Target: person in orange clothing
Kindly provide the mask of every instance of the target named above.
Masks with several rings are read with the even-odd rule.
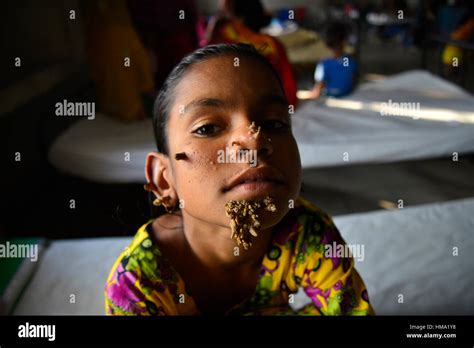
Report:
[[[450,37],[452,40],[463,41],[469,41],[474,35],[474,18],[469,18],[453,32],[451,33]],[[444,64],[449,66],[453,66],[453,62],[457,59],[457,64],[460,64],[463,57],[463,53],[461,48],[453,45],[446,45],[443,51],[442,59]]]
[[[86,50],[91,77],[96,83],[97,93],[100,110],[105,114],[121,121],[128,122],[143,119],[152,114],[152,101],[154,97],[154,87],[152,66],[149,54],[134,29],[124,0],[101,0],[90,4],[86,29]]]
[[[219,3],[219,14],[210,20],[207,28],[205,44],[232,43],[245,43],[253,45],[258,51],[268,59],[275,68],[279,75],[284,87],[285,93],[290,105],[296,106],[297,102],[296,94],[297,90],[296,82],[292,68],[287,56],[284,46],[275,38],[265,34],[260,33],[261,29],[270,23],[271,17],[265,14],[262,4],[259,0],[221,0]]]

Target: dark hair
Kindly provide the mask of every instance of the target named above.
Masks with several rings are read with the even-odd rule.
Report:
[[[343,43],[347,38],[349,34],[349,29],[347,24],[341,21],[333,21],[328,24],[325,31],[324,36],[324,40],[326,44],[329,48],[335,49],[336,48],[340,48]]]
[[[235,16],[242,18],[246,26],[252,30],[258,33],[262,28],[268,26],[273,18],[265,13],[263,6],[260,0],[238,0],[233,2],[233,11]]]
[[[155,139],[158,151],[164,154],[169,155],[168,141],[166,131],[170,111],[174,98],[174,92],[176,87],[190,67],[197,63],[213,58],[226,55],[236,55],[254,58],[269,68],[278,80],[280,87],[284,93],[283,85],[277,72],[268,60],[256,50],[254,46],[240,43],[238,44],[221,44],[211,45],[198,49],[182,59],[178,65],[173,69],[165,81],[155,101],[153,111],[153,124]]]

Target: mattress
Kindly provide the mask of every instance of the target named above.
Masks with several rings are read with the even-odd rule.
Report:
[[[305,104],[293,114],[293,131],[300,151],[303,168],[350,165],[356,163],[381,163],[448,156],[455,152],[460,155],[474,151],[474,100],[472,96],[452,84],[424,71],[412,71],[393,76],[383,81],[364,84],[352,95],[343,99],[330,98],[323,101],[312,101]],[[99,113],[94,120],[80,120],[58,137],[49,150],[49,161],[62,172],[97,182],[112,183],[141,183],[145,181],[144,166],[147,153],[155,150],[151,119],[125,125]],[[380,116],[382,104],[391,102],[420,103],[419,119],[400,115],[392,116]]]
[[[364,257],[356,260],[356,267],[366,284],[372,303],[378,315],[425,315],[474,314],[474,279],[472,255],[474,248],[474,198],[417,206],[408,208],[339,216],[334,219],[348,245],[364,245]],[[40,260],[36,271],[13,312],[17,315],[99,315],[104,313],[104,299],[103,290],[108,273],[120,251],[128,245],[131,238],[103,238],[53,241]],[[300,306],[310,301],[300,292],[295,300],[295,306]]]
[[[311,101],[306,103],[295,113],[292,121],[293,129],[299,148],[303,167],[327,167],[349,165],[359,163],[381,163],[442,157],[452,157],[454,152],[460,155],[474,152],[474,98],[456,86],[424,71],[413,71],[399,74],[381,81],[363,84],[351,95],[345,98],[328,98],[321,101]]]
[[[400,209],[347,215],[333,218],[348,245],[364,245],[365,256],[362,262],[356,259],[356,268],[366,283],[371,302],[377,314],[382,315],[474,315],[474,279],[472,253],[474,246],[474,198],[459,200]],[[298,297],[305,303],[305,297]]]
[[[119,238],[101,238],[53,241],[45,252],[40,260],[35,274],[26,288],[13,313],[15,315],[97,315],[105,313],[104,296],[105,282],[114,262],[120,253],[130,242],[131,238],[121,237]]]
[[[94,120],[83,119],[75,123],[57,138],[49,150],[48,158],[51,164],[63,173],[83,178],[94,182],[113,183],[145,183],[144,167],[147,154],[151,151],[156,151],[156,146],[154,141],[152,121],[149,119],[132,123],[123,123],[115,120],[103,114],[97,114]]]

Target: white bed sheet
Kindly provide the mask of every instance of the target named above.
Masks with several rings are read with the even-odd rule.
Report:
[[[474,315],[474,261],[471,254],[474,249],[474,198],[386,211],[380,211],[335,217],[335,221],[347,243],[365,245],[365,259],[361,262],[356,262],[356,267],[362,276],[367,286],[371,301],[377,313],[385,315]],[[399,303],[399,294],[403,295],[403,303]],[[457,247],[457,257],[454,251]]]
[[[97,182],[112,183],[145,183],[144,165],[147,154],[151,151],[156,151],[156,145],[154,139],[152,121],[149,119],[128,124],[117,121],[103,114],[97,114],[94,120],[79,120],[57,138],[51,147],[48,155],[50,163],[62,172]]]
[[[381,163],[415,159],[450,156],[456,151],[459,155],[474,151],[474,122],[474,105],[474,98],[454,85],[424,71],[411,71],[394,76],[381,82],[364,84],[351,96],[344,99],[327,99],[325,104],[309,102],[302,106],[293,116],[293,131],[299,147],[303,167],[320,167],[346,165],[357,163]],[[111,183],[144,183],[144,165],[147,152],[155,150],[151,120],[130,124],[124,124],[99,114],[94,120],[80,120],[56,139],[49,152],[49,161],[61,171],[93,181]],[[447,119],[445,121],[417,120],[402,116],[380,116],[378,109],[381,103],[390,99],[394,102],[419,102],[423,117]]]
[[[363,262],[358,262],[356,266],[366,284],[372,303],[378,315],[418,314],[423,315],[474,314],[474,279],[472,253],[474,249],[474,198],[438,204],[433,204],[388,211],[381,211],[335,217],[335,221],[347,243],[364,245],[365,257]],[[16,307],[14,315],[83,315],[104,313],[104,298],[103,291],[107,275],[120,251],[127,246],[132,238],[103,238],[53,242],[39,261],[39,268]],[[306,298],[300,294],[294,306],[299,306],[305,303]],[[453,247],[459,247],[458,256],[453,256]],[[75,294],[76,303],[70,303],[70,294]],[[399,294],[403,295],[404,303],[398,303]]]
[[[454,152],[462,154],[474,152],[474,98],[454,85],[424,71],[411,71],[396,75],[383,81],[363,84],[351,95],[342,99],[329,98],[323,101],[311,101],[302,106],[293,116],[293,131],[299,147],[303,167],[324,167],[365,163],[384,163],[404,160],[425,159],[445,156],[451,157]],[[419,111],[416,115],[406,111],[404,116],[382,116],[379,111],[390,101],[394,103],[419,103]],[[415,119],[412,115],[420,117]]]
[[[65,240],[52,242],[40,260],[39,267],[13,312],[14,315],[100,315],[105,313],[104,294],[105,283],[109,273],[116,259],[122,250],[131,242],[131,238],[124,237],[104,238]]]

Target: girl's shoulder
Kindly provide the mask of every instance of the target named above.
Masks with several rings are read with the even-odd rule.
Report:
[[[131,272],[140,282],[144,283],[160,281],[164,281],[172,283],[177,281],[177,277],[169,261],[159,248],[153,237],[153,231],[152,224],[154,220],[150,220],[138,229],[130,244],[123,250],[117,259],[111,271],[107,282],[109,283],[119,274],[123,272]]]
[[[150,220],[139,228],[129,245],[125,248],[121,254],[120,253],[119,259],[130,258],[139,256],[143,251],[149,250],[155,253],[159,250],[153,251],[155,245],[154,245],[151,234],[150,235],[151,230],[150,230],[153,220]]]
[[[153,239],[151,229],[152,220],[140,227],[129,245],[121,253],[112,268],[106,283],[105,291],[106,303],[106,313],[113,314],[128,315],[132,314],[141,315],[156,315],[166,313],[162,303],[173,303],[174,299],[178,298],[179,287],[179,279],[170,262],[163,254]]]
[[[281,250],[288,250],[290,254],[301,260],[305,259],[309,255],[322,257],[324,253],[324,249],[326,245],[341,244],[345,243],[337,228],[334,224],[331,216],[315,204],[301,197],[294,202],[294,206],[277,228],[274,235],[274,241]]]
[[[302,197],[298,197],[298,198],[295,203],[295,207],[300,208],[301,214],[317,215],[324,219],[326,223],[332,223],[332,219],[330,215],[317,205],[308,200],[307,200]]]
[[[343,244],[345,243],[340,233],[335,225],[331,216],[317,205],[300,197],[298,201],[300,208],[299,212],[296,217],[298,234],[297,243],[296,245],[299,252],[309,253],[311,250],[321,252],[325,245],[331,244],[335,242],[338,244]]]

